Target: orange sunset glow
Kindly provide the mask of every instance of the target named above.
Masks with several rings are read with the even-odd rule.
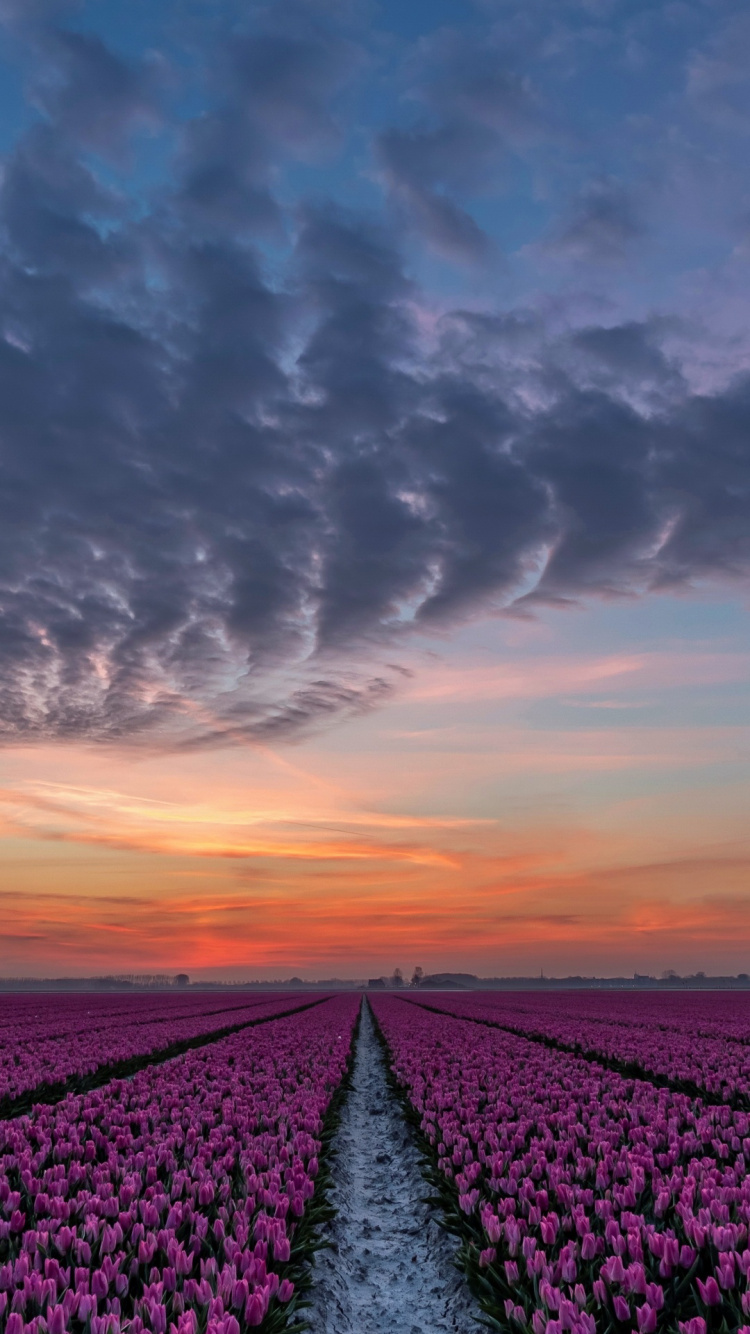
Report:
[[[28,968],[106,971],[160,972],[179,965],[197,976],[245,977],[365,975],[422,960],[422,966],[496,974],[699,967],[711,958],[717,968],[740,968],[750,944],[750,914],[745,893],[750,862],[742,818],[747,786],[736,776],[747,755],[748,733],[712,722],[642,724],[637,715],[671,690],[668,657],[575,660],[561,667],[554,621],[542,652],[520,642],[512,672],[424,661],[390,704],[331,733],[288,747],[234,745],[174,755],[108,748],[44,746],[6,749],[0,815],[5,863],[16,887],[3,893],[5,969],[21,975]],[[747,659],[732,652],[684,655],[687,697],[740,679]],[[545,697],[560,711],[558,690],[584,708],[587,726],[532,726],[523,718],[531,702]]]

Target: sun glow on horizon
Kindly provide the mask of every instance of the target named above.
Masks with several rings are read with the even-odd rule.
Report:
[[[748,784],[742,776],[750,735],[701,710],[707,688],[737,691],[744,657],[736,648],[587,656],[559,650],[568,623],[556,621],[554,639],[515,648],[515,664],[470,666],[473,639],[415,663],[401,695],[386,707],[282,752],[263,744],[184,755],[59,745],[3,751],[0,820],[6,883],[16,887],[0,896],[6,924],[0,969],[4,974],[84,972],[135,971],[187,970],[196,976],[367,975],[418,962],[431,969],[451,968],[483,974],[691,969],[739,971],[750,948],[750,916],[745,891],[750,860],[743,815]]]

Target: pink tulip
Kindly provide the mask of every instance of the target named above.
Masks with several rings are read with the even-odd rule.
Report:
[[[628,1303],[623,1297],[618,1295],[614,1297],[613,1302],[614,1313],[617,1319],[621,1322],[629,1321],[631,1317],[630,1309]]]
[[[636,1309],[636,1316],[638,1328],[641,1334],[655,1334],[657,1327],[657,1310],[647,1302],[640,1307]]]
[[[679,1326],[680,1334],[706,1334],[706,1321],[700,1317],[695,1317],[686,1322],[679,1322]]]
[[[249,1297],[245,1310],[245,1321],[249,1326],[254,1327],[261,1324],[265,1314],[264,1306],[262,1298],[257,1292]]]
[[[715,1279],[711,1275],[704,1283],[698,1278],[697,1285],[703,1302],[708,1306],[719,1306],[722,1302],[721,1292]]]

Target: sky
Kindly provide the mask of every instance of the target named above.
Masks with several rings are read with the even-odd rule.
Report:
[[[276,0],[270,5],[216,0],[0,0],[0,976],[54,976],[188,971],[193,978],[361,977],[420,967],[495,975],[750,971],[750,636],[750,155],[749,12],[739,0]]]

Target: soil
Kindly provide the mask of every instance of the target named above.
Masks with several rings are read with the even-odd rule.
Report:
[[[313,1274],[312,1305],[304,1314],[314,1334],[478,1334],[479,1310],[454,1263],[455,1244],[438,1225],[436,1210],[422,1202],[429,1189],[420,1172],[420,1154],[415,1138],[386,1079],[385,1064],[368,1005],[364,1004],[353,1074],[353,1085],[345,1102],[332,1167],[335,1184],[330,1197],[338,1215],[322,1234],[330,1245],[317,1253]]]

